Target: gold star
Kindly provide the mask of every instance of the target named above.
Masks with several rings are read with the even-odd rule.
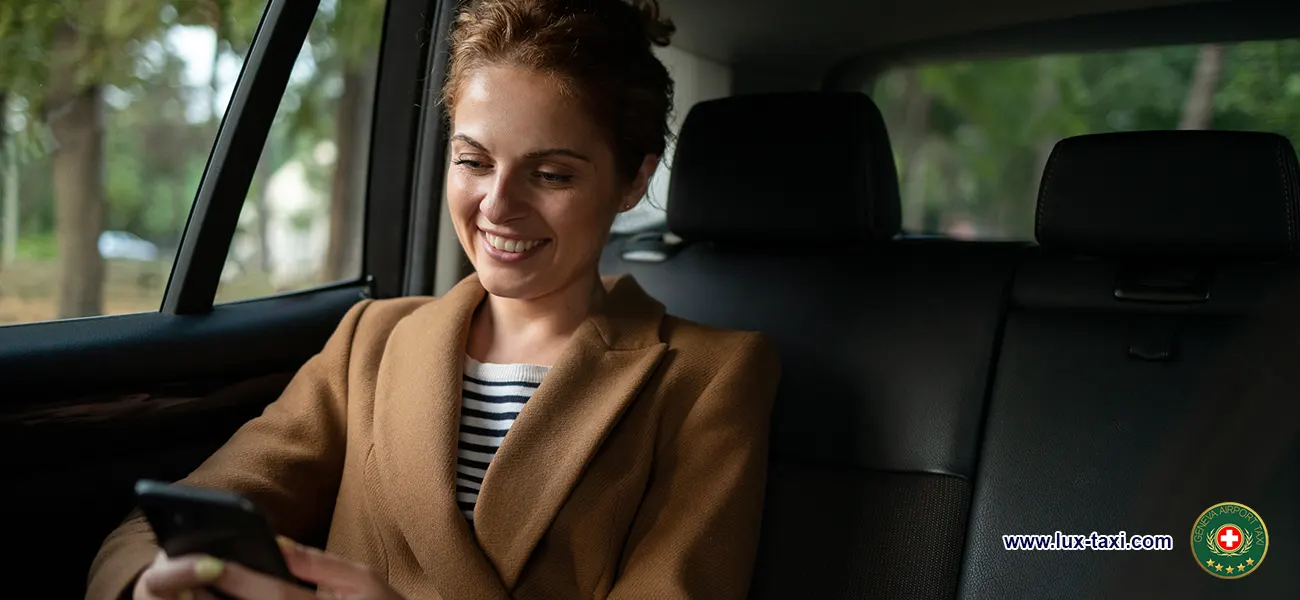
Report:
[[[1206,562],[1207,566],[1214,566],[1215,563],[1214,562],[1212,559],[1208,559]]]
[[[1239,564],[1236,568],[1240,571],[1244,571],[1245,570],[1245,566],[1243,564]]]
[[[1223,565],[1221,564],[1216,564],[1215,567],[1216,571],[1222,571],[1223,569]]]
[[[1255,561],[1254,562],[1253,558],[1248,558],[1246,562],[1246,564],[1251,565],[1253,565]]]
[[[1228,567],[1227,570],[1228,573],[1231,574],[1234,572],[1234,568],[1232,567]]]

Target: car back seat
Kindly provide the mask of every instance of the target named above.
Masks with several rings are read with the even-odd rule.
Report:
[[[806,93],[734,97],[695,105],[682,127],[671,177],[668,208],[669,226],[685,243],[664,262],[623,261],[615,244],[602,259],[603,273],[630,273],[675,315],[718,326],[764,331],[771,335],[783,356],[783,376],[774,413],[772,459],[761,546],[751,595],[756,598],[953,598],[956,592],[988,375],[1017,246],[931,242],[890,242],[898,230],[900,206],[893,157],[880,115],[867,96],[851,93]]]
[[[1017,273],[989,406],[960,593],[960,598],[1300,598],[1300,400],[1300,328],[1297,324],[1300,274],[1294,261],[1300,241],[1300,195],[1295,154],[1285,138],[1269,134],[1214,132],[1145,132],[1083,136],[1058,143],[1045,171],[1039,200],[1037,234],[1042,249],[1028,257]],[[1199,514],[1226,500],[1242,503],[1260,512],[1273,540],[1260,570],[1233,582],[1202,572],[1189,546]],[[1169,534],[1175,546],[1168,552],[1006,551],[1003,534]]]

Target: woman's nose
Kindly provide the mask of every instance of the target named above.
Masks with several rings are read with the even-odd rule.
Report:
[[[514,184],[513,177],[508,171],[501,169],[480,204],[480,211],[491,223],[500,224],[520,218],[527,214],[527,206]]]

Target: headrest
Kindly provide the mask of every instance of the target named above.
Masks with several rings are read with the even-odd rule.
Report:
[[[1151,131],[1088,135],[1064,139],[1056,145],[1045,167],[1038,200],[1036,238],[1044,248],[1087,254],[1141,257],[1274,259],[1295,256],[1300,228],[1300,191],[1297,187],[1297,159],[1290,142],[1282,136],[1266,133],[1214,131]]]
[[[693,106],[680,130],[670,178],[667,217],[670,230],[688,241],[880,240],[892,238],[899,230],[901,212],[894,158],[879,110],[868,97],[860,93],[816,92],[740,96],[704,102]]]

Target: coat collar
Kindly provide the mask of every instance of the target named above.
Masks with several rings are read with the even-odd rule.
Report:
[[[374,450],[387,507],[433,588],[444,598],[506,598],[514,587],[528,559],[598,447],[646,383],[667,350],[659,335],[665,307],[645,294],[630,276],[603,279],[609,295],[602,311],[589,317],[577,330],[508,433],[486,474],[475,510],[475,531],[470,530],[455,501],[455,474],[461,399],[461,378],[470,319],[486,294],[476,275],[469,276],[445,295],[412,313],[394,328],[382,360],[376,389]]]

